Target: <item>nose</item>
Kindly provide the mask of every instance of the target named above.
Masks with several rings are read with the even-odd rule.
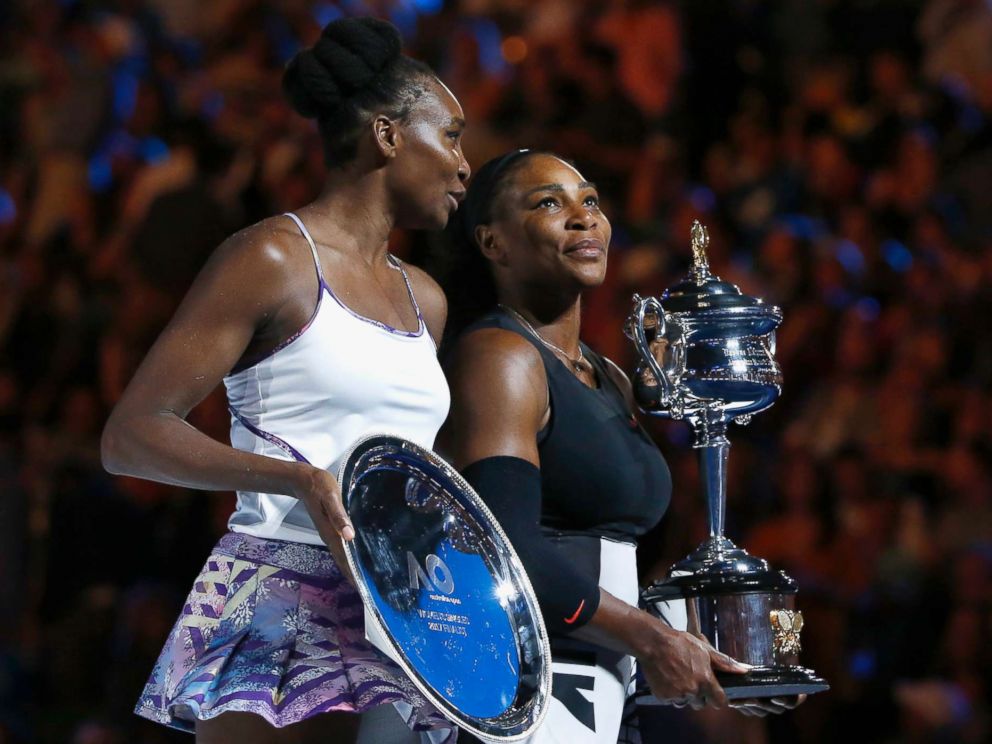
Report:
[[[571,230],[575,230],[586,231],[596,227],[597,223],[596,219],[585,206],[581,205],[571,211],[566,224],[566,229]]]
[[[460,148],[459,149],[459,156],[460,158],[458,170],[458,177],[461,183],[465,183],[467,182],[471,173],[471,168]]]

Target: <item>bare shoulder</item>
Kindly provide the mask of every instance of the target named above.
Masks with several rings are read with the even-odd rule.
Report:
[[[403,261],[402,265],[406,273],[413,291],[432,337],[439,343],[442,336],[447,317],[447,300],[439,284],[423,269]]]
[[[543,412],[547,402],[547,383],[543,360],[534,346],[515,332],[498,328],[482,328],[470,332],[460,337],[445,364],[454,395],[458,397],[482,397],[508,404],[534,404]],[[480,390],[485,390],[485,396],[477,396]]]
[[[256,306],[278,305],[300,292],[310,293],[316,279],[316,271],[308,245],[288,218],[272,217],[238,231],[222,242],[209,258],[191,290],[191,295],[200,292],[223,293],[231,299],[242,298]]]
[[[217,249],[211,258],[211,262],[232,269],[248,273],[283,272],[294,272],[305,266],[313,267],[313,259],[304,238],[289,220],[281,217],[271,217],[240,230],[225,240]]]
[[[537,435],[545,421],[549,403],[547,380],[541,355],[528,341],[512,331],[496,328],[485,328],[463,334],[445,363],[452,394],[451,412],[439,439],[458,467],[491,456],[507,456],[520,457],[539,466]]]
[[[483,369],[492,369],[500,374],[511,373],[515,376],[539,376],[543,381],[544,377],[543,359],[535,347],[516,332],[500,328],[481,328],[462,335],[455,344],[448,365],[458,373],[470,372],[475,373]]]

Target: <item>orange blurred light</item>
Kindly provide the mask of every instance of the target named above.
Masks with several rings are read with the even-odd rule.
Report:
[[[522,61],[526,56],[528,51],[526,42],[521,36],[512,36],[506,38],[501,45],[501,51],[503,56],[506,61],[512,64],[516,64]]]

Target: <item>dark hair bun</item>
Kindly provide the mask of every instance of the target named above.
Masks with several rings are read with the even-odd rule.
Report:
[[[370,85],[373,80],[401,56],[401,37],[396,27],[389,23],[375,18],[346,18],[334,21],[326,26],[314,47],[300,52],[289,62],[283,77],[283,87],[291,105],[302,116],[312,118],[328,114],[356,93]]]

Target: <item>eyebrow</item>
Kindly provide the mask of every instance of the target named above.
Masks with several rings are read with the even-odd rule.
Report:
[[[541,191],[564,192],[566,187],[559,183],[552,183],[543,185],[530,189],[524,194],[524,198]],[[587,189],[597,189],[595,183],[587,181],[583,181],[578,184],[577,188],[580,190]]]
[[[462,128],[466,128],[466,122],[464,118],[458,117],[453,117],[449,126],[458,126]]]

